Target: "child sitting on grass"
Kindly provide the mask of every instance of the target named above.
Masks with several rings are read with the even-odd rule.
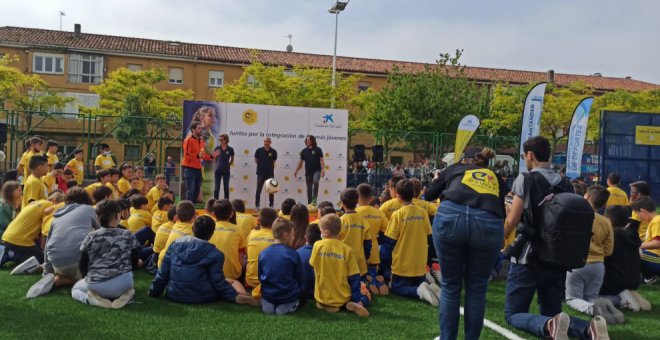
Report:
[[[314,294],[317,308],[330,312],[338,312],[341,306],[362,317],[370,316],[366,307],[369,299],[361,293],[360,270],[352,248],[338,239],[342,228],[340,218],[332,213],[321,218],[320,223],[321,234],[323,239],[315,243],[309,262],[314,269],[316,282]]]
[[[221,299],[239,304],[246,304],[257,306],[259,302],[246,295],[240,295],[229,283],[225,278],[223,271],[224,255],[212,244],[208,242],[214,233],[216,224],[209,216],[200,216],[195,221],[192,228],[194,236],[187,235],[177,239],[169,248],[148,293],[151,297],[160,297],[167,287],[167,296],[170,300],[181,303],[196,304],[213,302]]]
[[[305,300],[301,298],[303,294],[303,277],[300,256],[291,246],[295,237],[293,222],[281,218],[276,220],[272,227],[273,236],[275,240],[273,244],[262,251],[259,256],[258,269],[259,280],[261,284],[261,300],[263,313],[282,315],[296,311]]]
[[[288,198],[283,201],[281,205],[281,209],[278,215],[280,217],[284,218],[288,220],[291,220],[291,211],[293,207],[296,203],[294,199],[290,198]]]
[[[159,268],[170,245],[179,238],[189,235],[193,235],[192,224],[197,216],[196,210],[193,202],[186,200],[179,202],[176,207],[176,214],[178,221],[173,225],[165,245],[159,255],[158,264]]]
[[[82,242],[79,269],[84,278],[78,281],[72,289],[72,297],[80,302],[100,307],[117,309],[123,307],[133,299],[135,293],[133,287],[133,275],[132,271],[138,267],[138,251],[140,247],[134,235],[126,230],[116,228],[120,220],[121,208],[117,201],[107,200],[98,204],[96,208],[100,228],[89,233]]]
[[[265,249],[274,243],[274,239],[271,227],[278,217],[274,209],[270,208],[264,208],[259,211],[259,218],[258,218],[260,229],[252,231],[249,235],[247,241],[247,255],[246,278],[246,286],[253,288],[258,288],[260,284],[258,277],[258,261],[260,253]],[[259,289],[253,289],[253,297],[259,297]]]
[[[156,206],[154,206],[158,209],[153,210],[152,217],[151,227],[154,234],[157,232],[160,226],[168,221],[168,212],[173,205],[173,201],[169,198],[165,197],[162,197],[158,199]]]

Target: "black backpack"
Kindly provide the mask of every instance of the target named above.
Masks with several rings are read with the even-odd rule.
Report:
[[[563,179],[558,185],[551,186],[542,174],[538,172],[525,173],[525,194],[529,196],[530,207],[526,208],[531,214],[535,235],[531,241],[531,245],[533,257],[541,262],[566,270],[581,268],[586,264],[592,235],[592,227],[595,216],[592,208],[587,200],[573,192],[573,187],[567,179]]]

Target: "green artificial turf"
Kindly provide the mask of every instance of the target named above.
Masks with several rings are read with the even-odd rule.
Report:
[[[38,276],[10,276],[6,267],[0,273],[0,339],[48,339],[52,338],[119,339],[181,339],[220,338],[243,339],[288,339],[297,338],[348,339],[432,339],[439,333],[437,308],[418,301],[391,296],[378,298],[369,309],[371,314],[370,318],[360,318],[348,312],[332,314],[317,310],[311,302],[295,314],[277,317],[265,315],[257,308],[230,304],[222,302],[204,305],[183,305],[170,302],[166,298],[155,299],[147,296],[146,292],[150,283],[150,277],[144,270],[136,273],[136,302],[121,310],[108,310],[81,304],[70,297],[70,289],[58,289],[45,296],[29,300],[23,299],[27,289],[37,280]],[[660,304],[650,312],[625,312],[627,324],[610,327],[611,339],[657,339],[660,335],[658,324],[660,317]],[[489,287],[486,318],[506,328],[503,317],[505,284],[497,281]],[[652,302],[660,302],[660,285],[642,287],[641,293]],[[486,328],[482,333],[482,339],[502,339],[500,335]],[[564,308],[570,314],[576,316],[580,314]],[[513,331],[519,335],[529,339],[524,333]]]

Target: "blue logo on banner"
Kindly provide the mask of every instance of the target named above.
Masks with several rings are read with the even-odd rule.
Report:
[[[323,123],[334,123],[333,116],[333,114],[327,114],[323,116]]]

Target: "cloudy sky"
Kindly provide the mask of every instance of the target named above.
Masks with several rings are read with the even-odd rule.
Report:
[[[338,55],[426,62],[434,62],[439,53],[463,49],[462,63],[471,66],[541,71],[552,69],[559,73],[591,74],[599,72],[606,76],[621,77],[630,76],[637,79],[660,84],[660,19],[660,0],[555,0],[551,1],[511,0],[352,0],[339,19]],[[327,12],[335,0],[118,0],[108,1],[86,0],[0,0],[0,26],[14,26],[59,29],[59,10],[65,11],[63,30],[73,30],[73,23],[81,23],[83,32],[267,49],[284,50],[288,42],[287,34],[292,34],[294,51],[332,55],[335,17]]]

